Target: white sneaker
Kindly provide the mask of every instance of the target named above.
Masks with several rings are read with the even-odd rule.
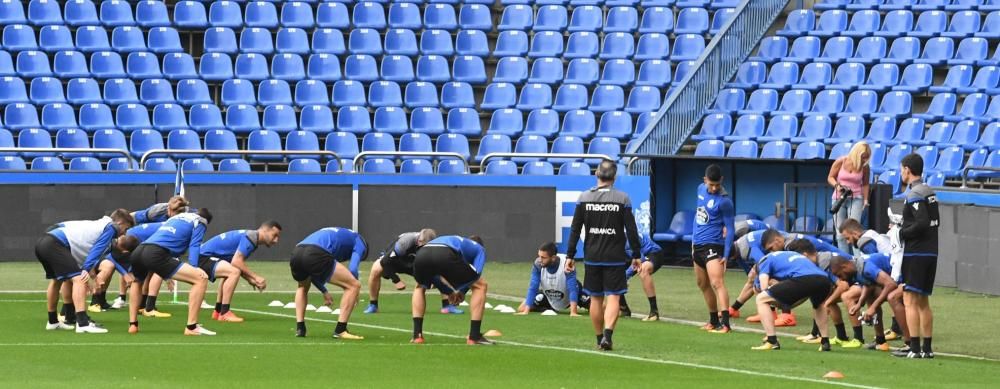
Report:
[[[196,328],[193,330],[188,330],[186,327],[184,333],[185,335],[206,336],[212,336],[216,335],[216,332],[211,331],[201,326],[201,324],[197,324]]]
[[[60,322],[52,323],[46,323],[46,330],[74,330],[75,326],[59,321]]]
[[[200,308],[203,309],[213,309],[216,307],[203,301]]]
[[[112,305],[112,309],[120,309],[126,306],[126,302],[120,297],[118,297],[113,301]]]
[[[88,333],[103,334],[108,332],[108,330],[104,328],[100,327],[96,325],[93,322],[86,326],[76,326],[76,333]]]

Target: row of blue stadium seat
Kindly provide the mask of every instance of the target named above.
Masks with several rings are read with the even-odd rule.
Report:
[[[901,72],[898,64],[883,64],[875,65],[866,70],[864,65],[856,63],[848,63],[837,66],[835,72],[832,64],[819,62],[810,63],[801,68],[798,64],[791,62],[777,62],[768,69],[765,63],[756,61],[749,61],[742,64],[732,82],[726,85],[730,88],[748,89],[760,87],[779,90],[800,89],[815,91],[822,89],[848,91],[857,89],[874,90],[884,92],[889,90],[919,93],[927,92],[936,93],[955,93],[966,94],[979,93],[1000,94],[1000,67],[993,65],[978,67],[967,65],[956,65],[950,66],[944,79],[938,84],[932,84],[934,76],[934,68],[927,64],[914,64],[906,65]]]
[[[903,91],[892,91],[881,96],[880,104],[878,91],[868,90],[860,90],[851,92],[845,103],[844,94],[836,90],[825,90],[818,93],[814,102],[811,91],[800,89],[795,89],[782,93],[774,89],[756,89],[743,104],[743,91],[738,89],[730,89],[725,91],[711,108],[710,113],[721,112],[735,114],[784,115],[789,114],[798,116],[819,115],[833,115],[838,117],[851,115],[866,118],[876,118],[885,116],[894,117],[910,114],[912,110],[912,93]]]
[[[391,28],[455,30],[459,29],[492,30],[494,26],[490,7],[483,4],[467,4],[458,9],[448,4],[430,4],[423,8],[423,17],[419,4],[393,3],[388,8],[376,2],[360,2],[353,6],[349,18],[348,5],[335,2],[320,3],[314,12],[312,5],[302,2],[285,2],[279,7],[272,3],[259,1],[242,4],[231,1],[216,1],[207,7],[199,1],[183,1],[175,3],[171,19],[164,1],[141,1],[136,3],[134,16],[129,2],[114,0],[100,2],[100,12],[90,0],[75,0],[67,2],[63,11],[55,0],[31,0],[26,16],[19,1],[7,0],[0,3],[0,24],[15,24],[84,26],[101,25],[109,27],[121,26],[198,28],[215,27],[251,27],[268,28],[287,27],[310,28],[316,27],[345,28],[349,27],[382,29]],[[639,11],[632,6],[611,6],[606,14],[598,6],[581,6],[573,8],[572,15],[563,4],[539,5],[537,12],[528,5],[508,5],[500,13],[497,30],[563,31],[567,29],[581,31],[596,31],[602,27],[607,31],[635,32],[640,24]],[[709,9],[689,7],[680,9],[677,15],[677,33],[706,33],[709,29]],[[673,9],[661,6],[646,8],[656,10],[648,21],[643,13],[643,23],[656,31],[669,31],[674,25]],[[712,25],[717,29],[733,12],[733,8],[717,8],[723,16],[714,18]]]
[[[757,52],[750,60],[771,63],[783,61],[805,64],[815,61],[833,63],[860,63],[864,64],[885,63],[900,64],[921,63],[935,65],[955,65],[962,64],[995,65],[1000,59],[996,53],[988,59],[989,41],[984,38],[974,37],[961,39],[956,47],[956,39],[945,37],[938,37],[925,40],[912,37],[895,38],[889,46],[887,39],[880,37],[859,38],[856,50],[854,37],[834,37],[827,39],[824,46],[821,38],[810,36],[796,37],[790,47],[787,38],[779,36],[773,36],[762,39]]]
[[[973,10],[966,10],[949,15],[942,11],[921,12],[916,18],[913,12],[905,10],[892,11],[885,14],[884,21],[880,11],[870,10],[856,12],[851,15],[841,10],[831,10],[820,13],[818,20],[813,10],[801,9],[789,13],[783,28],[777,32],[778,35],[793,37],[805,35],[826,37],[837,36],[851,36],[855,37],[874,36],[892,37],[907,36],[928,38],[938,36],[959,38],[976,36],[991,38],[1000,38],[1000,11],[995,11],[988,14],[984,21],[980,12]]]
[[[627,86],[633,84],[637,86],[653,86],[661,88],[678,84],[692,67],[692,61],[679,62],[676,66],[676,71],[672,71],[672,62],[653,59],[641,61],[636,72],[636,61],[621,59],[607,61],[602,65],[594,59],[574,59],[564,66],[562,61],[556,58],[541,58],[531,61],[521,57],[504,57],[497,62],[495,74],[492,79],[492,83],[504,83],[521,84],[526,82],[555,84],[559,82],[589,86],[593,86],[597,84]]]
[[[398,147],[391,133],[370,133],[363,136],[360,149],[356,135],[340,132],[328,135],[325,139],[323,149],[336,153],[340,158],[352,159],[361,151],[442,152],[457,153],[468,159],[478,162],[491,153],[524,153],[603,154],[617,160],[622,147],[618,140],[600,136],[588,142],[577,136],[561,136],[555,139],[550,147],[546,138],[534,135],[521,136],[515,143],[508,135],[489,135],[483,138],[475,155],[471,154],[468,138],[459,134],[446,134],[437,136],[435,144],[427,134],[412,133],[399,136]],[[187,150],[239,150],[238,141],[234,133],[224,130],[216,130],[206,133],[203,142],[196,132],[188,130],[174,130],[167,135],[165,143],[162,133],[150,130],[141,130],[131,133],[127,144],[125,134],[115,130],[103,130],[94,133],[92,144],[94,148],[127,150],[137,159],[148,151],[156,149]],[[73,129],[60,130],[56,135],[54,145],[51,136],[46,130],[28,129],[17,134],[17,148],[91,148],[91,142],[85,132]],[[306,131],[295,131],[284,136],[284,151],[321,151],[319,137],[314,133]],[[272,131],[253,131],[247,139],[247,150],[282,150],[282,140],[280,135]],[[14,147],[15,142],[10,132],[0,129],[0,147]],[[84,156],[104,158],[118,157],[116,153],[63,153],[67,157]],[[53,156],[52,152],[20,152],[26,157]],[[580,161],[580,158],[547,158],[551,162],[559,163]],[[514,157],[515,162],[527,162],[541,160],[543,158]],[[282,160],[283,156],[267,156],[256,158],[262,160]],[[209,155],[216,160],[231,157],[226,155]],[[595,165],[600,160],[587,158],[584,162]],[[182,159],[201,157],[197,155],[177,156]],[[430,159],[422,157],[405,157],[401,159]],[[316,155],[296,157],[319,159]]]
[[[765,118],[761,115],[752,114],[740,116],[734,123],[728,114],[718,113],[705,116],[699,133],[692,136],[692,140],[723,140],[730,141],[753,140],[764,142],[781,140],[795,143],[820,142],[830,145],[863,140],[891,145],[908,144],[916,146],[935,145],[939,147],[959,146],[969,151],[984,147],[1000,150],[1000,122],[991,122],[981,130],[981,123],[973,120],[966,120],[956,123],[942,122],[934,123],[925,130],[926,122],[921,118],[905,118],[896,127],[897,119],[889,117],[876,118],[869,125],[861,116],[845,116],[838,119],[835,126],[828,116],[807,116],[800,126],[799,121],[794,115],[773,115],[765,126]]]
[[[110,41],[102,27],[87,27],[78,29],[74,40],[74,35],[67,26],[44,26],[36,33],[32,26],[17,24],[8,24],[3,27],[2,36],[2,46],[6,51],[15,52],[33,50],[42,50],[50,53],[65,50],[74,50],[79,47],[88,51],[94,51],[110,49],[120,52],[149,51],[160,53],[183,52],[179,31],[169,27],[159,27],[151,29],[145,33],[137,27],[117,27],[112,31]]]
[[[1000,10],[1000,2],[993,0],[819,0],[814,4],[814,8],[822,10],[838,9],[861,10],[873,9],[884,10],[900,10],[909,9],[921,11],[934,10],[967,10],[971,9],[990,10]]]
[[[871,163],[873,172],[879,174],[898,168],[900,160],[907,154],[914,153],[921,155],[925,162],[925,175],[942,173],[946,178],[961,177],[964,168],[987,167],[1000,167],[1000,150],[991,151],[987,148],[975,149],[967,159],[965,150],[960,147],[950,147],[940,148],[933,146],[912,147],[906,144],[895,145],[887,152],[883,144],[871,144],[873,152]],[[697,144],[695,155],[707,157],[797,159],[822,159],[827,158],[824,144],[820,142],[809,142],[798,145],[793,152],[792,144],[784,141],[770,141],[758,150],[758,142],[747,140],[732,143],[726,152],[726,143],[716,140],[706,140]],[[836,145],[828,158],[833,159],[846,155],[852,144],[848,142]],[[980,172],[972,177],[991,176],[986,172]]]

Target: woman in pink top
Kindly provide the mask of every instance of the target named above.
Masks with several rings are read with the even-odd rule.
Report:
[[[861,221],[863,213],[869,204],[869,194],[871,173],[869,164],[872,151],[866,142],[860,141],[853,146],[848,155],[837,159],[831,168],[828,178],[828,182],[834,189],[832,201],[835,202],[841,198],[841,188],[849,189],[852,193],[834,216],[836,236],[838,247],[846,253],[853,253],[853,249],[843,238],[839,232],[840,225],[849,218]]]

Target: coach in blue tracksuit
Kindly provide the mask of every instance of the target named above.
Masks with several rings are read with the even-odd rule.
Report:
[[[208,225],[213,218],[207,208],[200,208],[197,213],[182,213],[169,219],[160,226],[153,235],[137,248],[131,257],[133,272],[137,277],[145,276],[149,278],[151,272],[165,279],[175,279],[192,285],[189,295],[187,321],[184,335],[214,335],[215,333],[200,326],[198,322],[198,312],[203,301],[208,281],[208,275],[197,267],[202,242]],[[138,304],[129,304],[130,318],[130,333],[138,332]],[[140,286],[134,282],[131,291],[132,301],[137,301],[141,296]],[[188,252],[188,262],[184,263],[177,258]]]
[[[727,259],[736,234],[734,223],[734,206],[723,186],[722,170],[718,165],[712,164],[705,169],[704,183],[697,188],[697,205],[692,245],[692,254],[697,284],[703,295],[710,314],[710,322],[702,328],[711,332],[730,333],[728,292],[724,280]]]
[[[412,301],[413,325],[413,343],[425,343],[422,329],[425,310],[425,292],[433,284],[437,283],[442,292],[450,295],[450,303],[457,304],[463,299],[466,292],[471,288],[472,292],[470,304],[471,314],[470,331],[466,342],[471,345],[492,344],[493,342],[482,336],[481,329],[488,283],[481,276],[487,259],[482,239],[477,236],[463,237],[452,235],[437,237],[419,249],[414,260],[414,277],[418,285],[414,290]]]
[[[326,305],[332,304],[332,300],[325,286],[328,282],[342,288],[344,292],[340,306],[340,314],[333,337],[341,339],[359,340],[364,338],[347,332],[347,323],[356,304],[361,287],[358,268],[360,263],[368,256],[368,245],[359,233],[346,228],[328,227],[316,231],[301,241],[292,251],[290,265],[292,276],[298,283],[295,301],[297,326],[296,336],[303,337],[307,334],[304,320],[306,307],[308,302],[308,291],[311,284],[323,293]],[[338,266],[337,262],[349,262],[348,267]]]

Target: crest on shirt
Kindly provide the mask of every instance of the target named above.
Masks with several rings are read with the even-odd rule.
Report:
[[[919,210],[919,203],[915,203],[917,202],[913,203],[913,206],[914,210]]]

